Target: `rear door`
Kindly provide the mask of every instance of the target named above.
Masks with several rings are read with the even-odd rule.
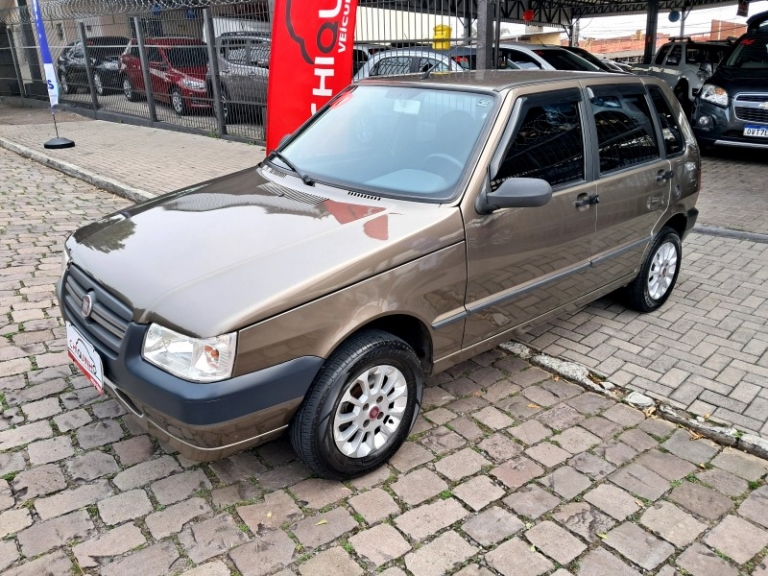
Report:
[[[595,170],[599,175],[596,192],[599,198],[595,239],[593,267],[603,285],[632,275],[638,270],[643,253],[651,238],[653,228],[664,212],[669,202],[671,180],[674,176],[659,144],[659,136],[651,111],[652,107],[643,84],[627,84],[588,86],[587,91],[592,120],[590,128],[594,133],[592,140]]]
[[[595,185],[590,181],[585,162],[585,109],[580,89],[570,89],[542,92],[538,86],[525,96],[518,98],[503,138],[490,169],[491,187],[509,178],[541,178],[553,185],[553,195],[550,203],[539,207],[505,209],[483,216],[470,209],[464,213],[466,235],[468,268],[467,307],[469,314],[466,322],[464,347],[470,346],[532,320],[590,292],[594,285],[589,265],[597,217],[594,206],[587,201],[594,193]]]

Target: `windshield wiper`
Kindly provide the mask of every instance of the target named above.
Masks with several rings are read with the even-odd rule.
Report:
[[[309,186],[315,186],[315,181],[308,175],[303,173],[289,160],[277,150],[273,150],[267,157],[267,161],[268,160],[275,157],[282,161],[286,166],[298,175],[305,184]]]

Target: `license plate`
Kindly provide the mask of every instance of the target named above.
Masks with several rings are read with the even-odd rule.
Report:
[[[66,322],[67,341],[68,355],[96,389],[100,396],[103,392],[103,366],[101,358],[94,348],[71,323]]]
[[[744,136],[749,137],[768,138],[768,126],[762,126],[748,125],[744,127],[743,134]]]

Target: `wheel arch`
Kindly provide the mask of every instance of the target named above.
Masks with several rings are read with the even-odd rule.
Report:
[[[367,330],[381,330],[389,333],[403,340],[413,348],[419,359],[425,375],[432,373],[433,359],[433,348],[432,335],[424,322],[413,315],[401,313],[392,313],[369,320],[341,338],[330,352],[329,356],[345,342],[355,335]]]
[[[682,213],[678,213],[673,215],[668,219],[664,223],[659,229],[660,230],[665,227],[669,227],[677,232],[681,239],[684,237],[687,227],[688,219],[686,215]]]

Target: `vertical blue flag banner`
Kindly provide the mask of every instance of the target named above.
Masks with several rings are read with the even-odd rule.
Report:
[[[47,89],[52,110],[59,102],[59,87],[48,43],[39,2],[39,0],[31,0],[31,4],[37,33],[39,47],[43,63],[44,73],[45,71]]]

